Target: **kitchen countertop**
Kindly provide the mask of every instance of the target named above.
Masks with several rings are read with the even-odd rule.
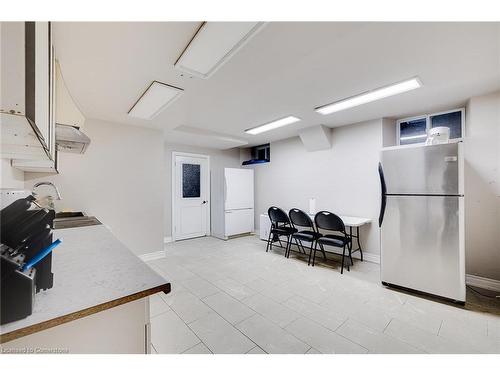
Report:
[[[170,284],[135,255],[124,245],[103,225],[55,230],[53,239],[62,239],[62,244],[53,250],[52,271],[55,275],[53,288],[36,293],[33,313],[26,318],[0,326],[0,342],[3,343],[77,319],[160,292],[170,293]]]

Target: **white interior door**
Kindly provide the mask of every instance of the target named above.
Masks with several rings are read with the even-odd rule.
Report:
[[[173,239],[178,240],[204,236],[209,235],[210,221],[209,223],[210,207],[209,198],[210,194],[209,173],[209,161],[208,156],[196,156],[180,155],[174,153],[173,157],[174,163],[173,196]]]

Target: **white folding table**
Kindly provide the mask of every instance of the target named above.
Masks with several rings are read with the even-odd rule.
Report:
[[[351,254],[356,251],[360,251],[360,257],[363,261],[363,255],[360,240],[359,228],[364,225],[372,222],[372,219],[361,217],[350,216],[344,215],[338,215],[344,223],[345,227],[347,227],[349,231],[349,236],[356,239],[358,247],[357,249],[352,249]],[[269,232],[267,231],[262,235],[261,233],[261,238],[266,240]],[[314,215],[310,214],[309,215],[314,223]],[[267,213],[260,216],[265,216],[269,220]],[[353,228],[355,228],[355,234],[353,234]],[[270,228],[270,221],[269,226]]]
[[[345,227],[349,227],[349,235],[351,238],[356,238],[357,243],[358,247],[357,249],[351,249],[351,254],[357,251],[360,251],[360,257],[363,262],[363,255],[361,246],[360,241],[359,228],[364,225],[372,222],[372,220],[368,218],[349,216],[342,215],[338,215],[344,223]],[[314,223],[314,215],[309,214]],[[353,228],[356,228],[356,234],[353,234]]]

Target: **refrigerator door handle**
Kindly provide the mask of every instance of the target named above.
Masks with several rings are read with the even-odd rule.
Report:
[[[381,164],[379,161],[378,170],[380,178],[381,188],[381,205],[379,217],[379,227],[381,227],[383,220],[385,212],[386,204],[386,190],[387,192],[386,186],[383,169]]]
[[[224,194],[224,204],[226,204],[227,198],[227,182],[225,176],[224,179],[224,192],[223,190]]]

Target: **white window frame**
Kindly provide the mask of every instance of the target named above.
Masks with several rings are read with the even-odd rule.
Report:
[[[416,120],[425,119],[426,123],[426,133],[428,132],[429,126],[429,116],[427,115],[422,115],[418,116],[414,116],[402,119],[396,121],[397,133],[397,145],[399,146],[401,145],[400,140],[400,124],[404,122],[412,121]],[[426,139],[423,139],[422,143],[424,143]]]
[[[431,128],[431,123],[430,118],[434,116],[446,114],[456,112],[461,112],[461,131],[462,137],[458,138],[450,138],[451,143],[459,142],[463,140],[465,136],[465,108],[455,108],[457,109],[448,110],[434,113],[426,114],[404,118],[396,121],[397,133],[397,145],[399,146],[401,145],[400,140],[400,125],[402,122],[406,122],[415,120],[424,119],[426,120],[426,133],[428,133]],[[424,140],[419,143],[425,143],[425,138]],[[418,142],[414,144],[419,144]]]

